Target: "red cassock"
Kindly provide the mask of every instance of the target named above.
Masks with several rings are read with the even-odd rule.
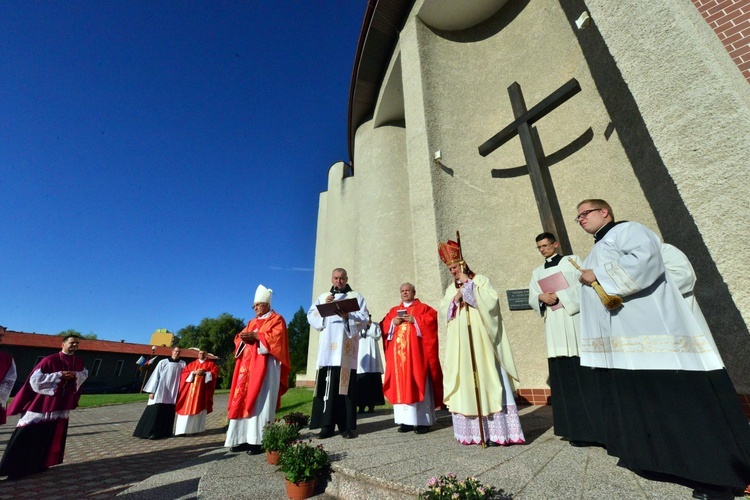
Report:
[[[228,411],[228,419],[240,419],[252,416],[255,403],[266,375],[267,365],[265,361],[267,356],[274,356],[281,364],[280,384],[276,408],[280,408],[281,396],[288,390],[288,377],[291,366],[289,353],[286,323],[282,316],[271,310],[270,316],[263,319],[255,318],[249,321],[246,327],[235,336],[235,367],[232,381]],[[241,340],[240,333],[256,331],[258,331],[260,342],[268,349],[269,353],[264,355],[258,353],[259,342],[246,343]]]
[[[437,311],[416,299],[408,308],[402,304],[391,309],[381,323],[386,361],[385,380],[383,386],[385,395],[392,404],[413,404],[424,400],[426,374],[431,374],[432,388],[436,408],[443,405],[443,379],[439,361],[437,318]],[[416,325],[404,322],[394,328],[391,340],[386,340],[393,321],[397,316],[397,311],[407,309],[407,314],[414,316],[422,336],[418,337]]]
[[[182,372],[176,407],[176,413],[180,415],[196,415],[200,413],[204,410],[208,413],[213,412],[213,396],[215,389],[219,370],[217,365],[212,361],[207,359],[202,363],[198,360],[189,363]],[[186,382],[192,371],[202,369],[212,374],[212,380],[206,384],[205,379],[205,375],[194,375],[192,382]]]

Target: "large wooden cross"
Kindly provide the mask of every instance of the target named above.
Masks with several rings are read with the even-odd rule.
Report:
[[[481,156],[485,157],[517,135],[520,139],[542,224],[543,230],[555,234],[563,254],[571,254],[572,250],[552,181],[545,163],[545,157],[536,128],[532,127],[533,123],[545,116],[581,90],[580,85],[576,79],[572,79],[528,111],[519,83],[514,82],[508,89],[515,120],[480,146],[478,149]]]

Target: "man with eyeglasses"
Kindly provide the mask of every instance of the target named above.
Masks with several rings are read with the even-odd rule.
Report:
[[[529,286],[529,305],[544,321],[548,360],[549,382],[552,394],[553,424],[555,435],[565,438],[574,446],[585,446],[597,443],[602,439],[596,435],[602,429],[597,410],[600,404],[596,398],[596,381],[593,369],[581,366],[579,357],[580,303],[580,285],[578,281],[579,273],[568,259],[573,260],[580,265],[580,258],[576,255],[562,256],[557,253],[559,244],[552,233],[545,232],[536,237],[536,247],[546,262],[533,270]]]
[[[741,491],[750,481],[750,427],[738,404],[736,392],[710,337],[710,333],[699,325],[664,264],[659,236],[637,222],[616,222],[611,206],[604,200],[588,199],[579,203],[576,222],[595,239],[594,247],[584,262],[580,281],[584,286],[581,292],[581,364],[596,368],[605,426],[606,446],[609,454],[620,458],[620,463],[649,478],[675,482],[693,488],[693,498],[733,499],[733,490]],[[607,310],[591,285],[596,279],[607,294],[620,296],[624,302],[617,310]]]

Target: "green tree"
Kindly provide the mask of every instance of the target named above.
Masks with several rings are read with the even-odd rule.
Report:
[[[175,344],[183,348],[197,347],[205,350],[219,357],[219,387],[224,389],[230,387],[234,365],[234,336],[245,327],[245,320],[233,316],[227,313],[223,313],[215,318],[203,318],[197,326],[189,325],[179,330],[176,335]]]
[[[68,329],[58,333],[57,336],[66,337],[64,336],[73,335],[78,336],[83,339],[94,340],[98,339],[97,335],[92,332],[88,334],[83,334],[73,329]]]
[[[306,370],[308,352],[310,327],[308,322],[306,313],[301,306],[287,326],[288,338],[290,354],[291,368],[289,376],[289,387],[295,387],[296,374]]]

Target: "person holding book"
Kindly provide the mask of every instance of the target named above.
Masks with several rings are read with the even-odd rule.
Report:
[[[342,268],[335,268],[332,273],[332,286],[329,292],[321,294],[308,310],[307,316],[310,326],[320,332],[317,362],[317,372],[311,419],[310,429],[322,429],[317,437],[323,439],[331,437],[336,426],[344,439],[355,438],[357,412],[356,401],[356,377],[359,335],[366,327],[369,317],[365,299],[349,286],[347,272]]]
[[[256,317],[248,321],[244,329],[235,335],[234,342],[235,349],[234,354],[235,363],[230,391],[227,417],[229,421],[224,446],[234,453],[245,451],[249,456],[262,453],[261,444],[265,425],[275,419],[276,411],[280,408],[281,398],[288,389],[289,373],[291,368],[286,321],[270,307],[274,290],[259,284],[255,292],[253,307]]]
[[[577,255],[563,256],[558,254],[559,243],[552,233],[546,232],[536,236],[536,248],[545,260],[544,264],[533,270],[529,286],[529,305],[544,320],[549,372],[549,383],[552,395],[553,425],[555,435],[568,439],[572,446],[582,446],[595,443],[603,444],[603,437],[598,435],[601,431],[601,423],[594,370],[587,367],[581,367],[579,354],[580,334],[580,285],[578,281],[579,273],[571,263],[569,258],[580,265],[581,260]]]
[[[393,407],[395,424],[399,424],[398,432],[414,431],[417,435],[427,433],[436,420],[436,409],[443,405],[443,377],[439,359],[439,351],[437,311],[417,298],[415,287],[410,283],[403,283],[400,288],[401,303],[391,308],[383,320],[384,344],[386,360],[385,393]]]

